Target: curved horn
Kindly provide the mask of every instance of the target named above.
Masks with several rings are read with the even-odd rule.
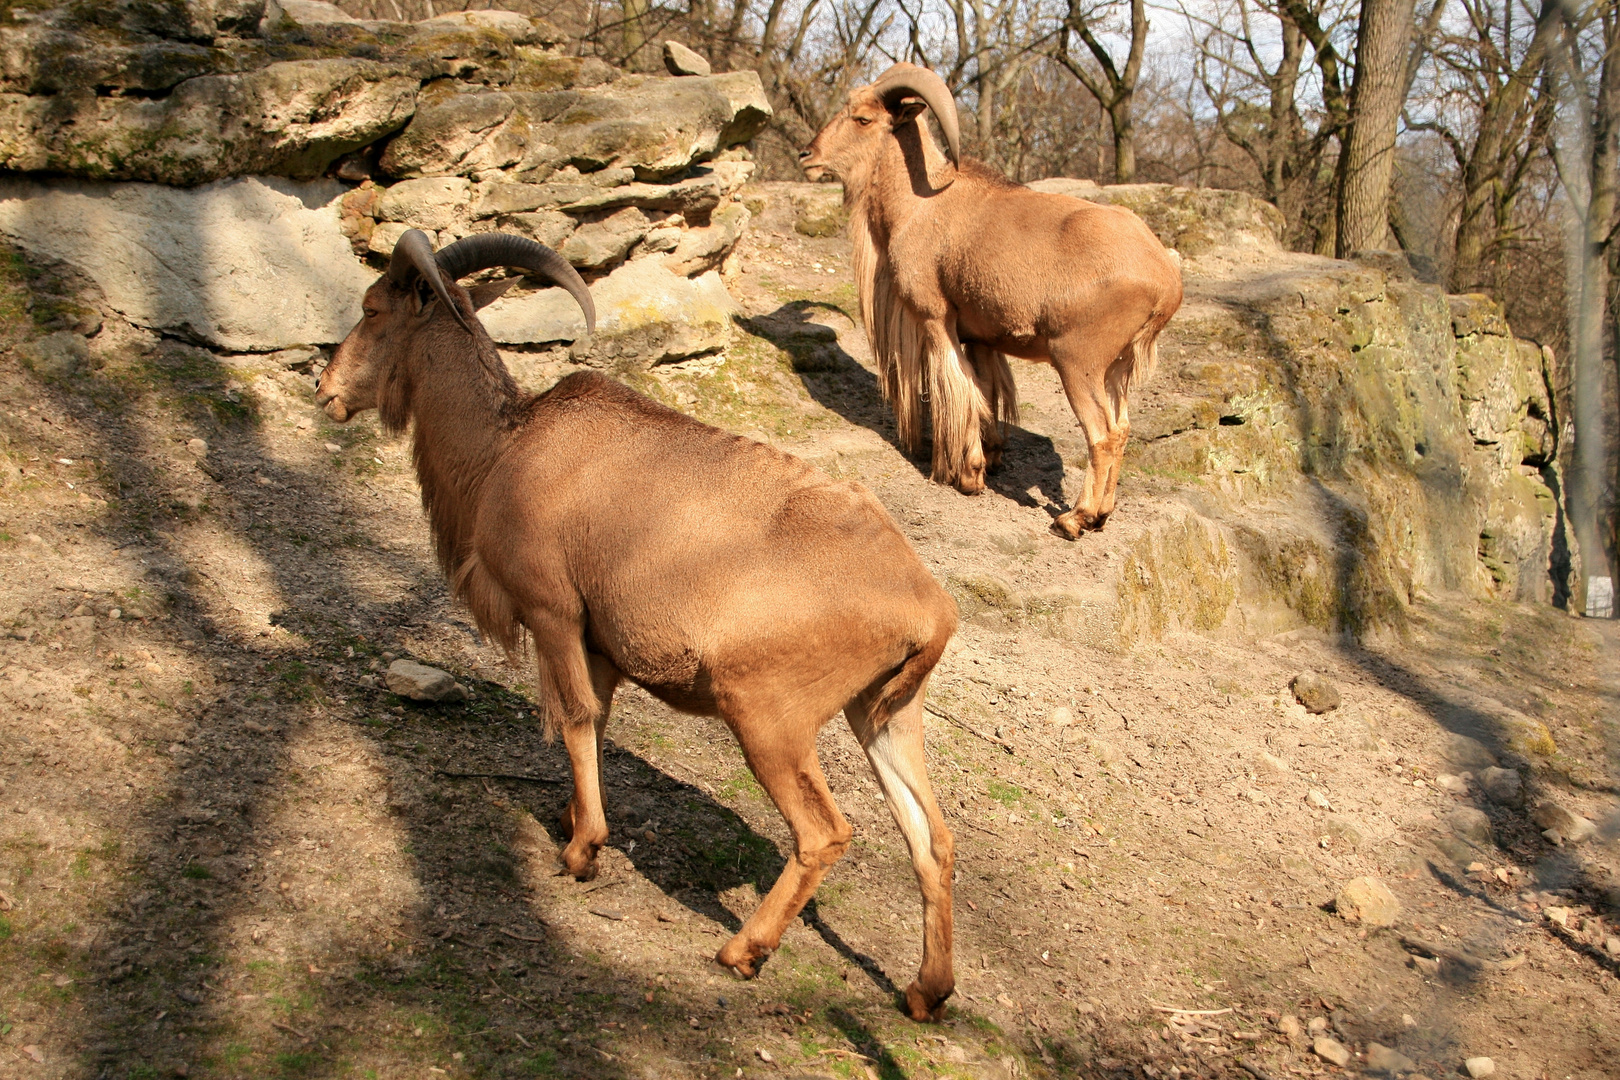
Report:
[[[594,332],[595,314],[594,302],[587,286],[573,266],[554,250],[527,238],[505,233],[482,233],[466,237],[442,249],[437,256],[438,264],[451,279],[459,279],[480,270],[496,267],[516,268],[545,279],[567,290],[579,305],[585,317],[588,330]]]
[[[431,242],[423,231],[412,229],[405,232],[396,243],[389,265],[387,275],[391,283],[401,286],[408,285],[413,275],[419,274],[427,280],[438,298],[464,328],[471,330],[464,315],[452,298],[438,264],[435,260]]]
[[[902,62],[891,67],[872,84],[872,90],[887,102],[899,90],[920,96],[935,115],[946,138],[949,154],[953,164],[960,165],[960,133],[958,117],[953,97],[944,81],[931,70]]]

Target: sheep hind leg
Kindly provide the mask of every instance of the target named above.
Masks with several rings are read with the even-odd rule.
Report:
[[[802,909],[834,863],[843,855],[854,832],[835,804],[815,752],[816,733],[820,725],[809,726],[768,718],[757,724],[733,723],[749,766],[792,829],[796,851],[754,913],[715,958],[742,978],[753,978],[762,960],[776,949],[788,924]]]
[[[942,1020],[945,1002],[954,990],[952,882],[954,867],[954,840],[934,797],[927,774],[923,734],[924,686],[879,727],[859,701],[845,707],[846,718],[867,756],[890,809],[908,845],[923,903],[923,954],[918,976],[905,990],[906,1011],[916,1021]]]
[[[587,653],[586,657],[596,708],[593,715],[563,722],[563,740],[569,756],[575,790],[560,815],[560,828],[567,841],[559,856],[568,873],[581,881],[593,880],[597,872],[596,857],[609,836],[604,809],[605,799],[601,784],[605,730],[610,713],[612,697],[621,676],[612,663],[600,655]]]
[[[1016,386],[1006,357],[998,351],[979,343],[967,343],[975,385],[983,402],[981,421],[981,440],[987,471],[995,471],[1002,462],[1006,442],[1005,427],[1016,421],[1017,405]]]
[[[1113,372],[1120,350],[1088,344],[1069,350],[1053,344],[1053,362],[1088,445],[1089,465],[1081,493],[1073,508],[1053,521],[1053,530],[1068,539],[1077,539],[1084,530],[1101,530],[1113,508],[1122,460],[1129,433],[1125,387]]]

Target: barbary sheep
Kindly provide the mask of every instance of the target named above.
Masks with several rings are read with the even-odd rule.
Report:
[[[716,959],[742,976],[752,976],[851,840],[852,830],[834,802],[816,755],[817,731],[841,709],[864,750],[909,847],[922,895],[924,920],[922,969],[906,992],[906,1009],[917,1020],[937,1018],[952,990],[952,838],[931,791],[923,751],[923,703],[926,683],[956,627],[956,608],[872,494],[859,484],[836,481],[786,453],[699,423],[599,374],[577,372],[538,396],[519,390],[474,311],[498,297],[512,279],[464,290],[456,280],[490,267],[519,267],[569,288],[593,321],[590,292],[564,259],[532,241],[496,234],[469,236],[434,255],[425,234],[412,230],[400,239],[387,273],[365,293],[363,318],[338,347],[317,385],[317,402],[339,423],[374,406],[389,432],[411,429],[414,460],[441,567],[482,631],[515,656],[525,636],[532,639],[538,667],[538,701],[547,733],[562,732],[575,787],[562,816],[562,861],[574,878],[589,880],[607,835],[600,764],[612,695],[620,680],[632,681],[682,712],[723,718],[740,743],[749,767],[793,829],[795,853],[764,900]]]
[[[863,317],[886,397],[895,411],[900,439],[914,453],[920,444],[922,404],[928,402],[932,431],[932,479],[973,495],[984,490],[986,470],[1000,460],[1004,424],[1016,421],[1016,391],[1007,355],[1053,364],[1088,443],[1090,465],[1080,498],[1052,527],[1070,540],[1102,526],[1113,509],[1128,428],[1128,395],[1155,367],[1158,334],[1182,303],[1178,263],[1131,210],[1023,188],[977,161],[962,158],[955,104],[943,80],[929,70],[897,63],[871,85],[857,89],[799,157],[810,180],[831,176],[843,182]],[[946,158],[924,124],[924,108],[932,109],[949,144]]]

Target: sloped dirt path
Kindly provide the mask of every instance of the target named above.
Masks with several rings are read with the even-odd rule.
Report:
[[[911,1076],[1312,1076],[1342,1072],[1310,1051],[1316,1029],[1363,1056],[1374,1042],[1397,1049],[1431,1078],[1456,1074],[1464,1057],[1489,1055],[1505,1078],[1607,1077],[1617,1068],[1612,847],[1606,838],[1559,848],[1465,777],[1515,751],[1460,738],[1487,702],[1541,720],[1559,751],[1525,773],[1531,799],[1549,794],[1603,822],[1614,803],[1615,645],[1613,629],[1515,605],[1421,604],[1409,639],[1358,647],[1305,630],[1168,635],[1122,654],[1071,640],[976,593],[934,683],[931,770],[959,841],[958,997],[947,1024],[916,1026],[894,1004],[920,953],[918,903],[903,845],[850,737],[834,723],[821,736],[829,783],[857,829],[855,843],[757,981],[736,983],[709,959],[774,879],[789,838],[723,729],[626,691],[610,727],[607,780],[614,837],[595,883],[555,877],[556,816],[568,794],[565,756],[538,736],[524,682],[448,603],[432,559],[405,450],[367,420],[335,429],[311,407],[309,374],[264,358],[224,357],[107,328],[91,372],[54,380],[2,361],[0,403],[6,470],[0,529],[0,1077]],[[934,485],[898,450],[854,325],[845,246],[766,215],[748,242],[738,282],[753,328],[726,354],[637,377],[643,388],[702,417],[776,442],[876,490],[941,580],[1083,587],[1123,556],[1174,479],[1131,473],[1110,531],[1071,545],[1045,532],[1078,442],[1043,368],[1019,369],[1028,416],[993,492],[972,501]],[[475,690],[472,702],[426,708],[397,700],[375,683],[394,655],[442,665]],[[1389,883],[1406,912],[1395,930],[1362,930],[1324,909],[1342,883],[1367,874]],[[16,268],[5,285],[7,342],[35,335],[42,299],[72,286]],[[1307,715],[1286,688],[1300,670],[1324,672],[1345,698],[1333,713]],[[1402,937],[1445,949],[1438,965]]]

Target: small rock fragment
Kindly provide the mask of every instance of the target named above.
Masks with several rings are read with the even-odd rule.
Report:
[[[1620,937],[1614,936],[1609,936],[1605,939],[1603,947],[1605,952],[1612,957],[1620,957]]]
[[[1532,821],[1543,830],[1543,835],[1555,844],[1569,843],[1577,844],[1591,838],[1596,833],[1596,827],[1591,821],[1569,810],[1552,800],[1544,800],[1536,806],[1531,815]]]
[[[1290,688],[1299,702],[1311,714],[1321,714],[1338,708],[1341,702],[1341,697],[1335,685],[1322,676],[1311,672],[1306,672],[1295,676],[1290,683]]]
[[[1328,1020],[1324,1017],[1318,1016],[1311,1019],[1308,1024],[1307,1029],[1310,1035],[1314,1037],[1322,1034],[1328,1030]]]
[[[205,440],[199,437],[188,440],[186,444],[186,448],[191,455],[199,459],[205,459],[209,451],[209,445]]]
[[[1277,775],[1287,774],[1291,771],[1290,766],[1283,759],[1263,750],[1259,757],[1259,764],[1262,769]]]
[[[1479,1056],[1465,1059],[1464,1064],[1464,1069],[1473,1080],[1479,1080],[1494,1075],[1495,1069],[1494,1061],[1489,1057]]]
[[[1312,807],[1318,809],[1332,811],[1332,806],[1327,796],[1322,791],[1313,788],[1308,790],[1304,800]]]
[[[1048,717],[1049,725],[1055,727],[1065,727],[1074,724],[1074,715],[1070,709],[1061,706],[1052,710]]]
[[[1370,927],[1382,927],[1393,926],[1399,917],[1401,909],[1400,902],[1386,885],[1376,878],[1365,876],[1351,880],[1342,888],[1335,899],[1335,911],[1343,918],[1350,922]]]
[[[663,51],[663,59],[667,70],[674,76],[708,76],[713,72],[709,60],[677,41],[671,39],[664,42]]]
[[[1459,795],[1466,795],[1468,791],[1468,783],[1465,777],[1456,774],[1442,773],[1436,776],[1436,786],[1449,793]]]
[[[1389,1074],[1406,1073],[1412,1071],[1416,1066],[1416,1062],[1395,1049],[1376,1043],[1370,1043],[1366,1052],[1366,1062],[1369,1070]]]
[[[1317,1055],[1332,1064],[1343,1067],[1350,1061],[1351,1053],[1343,1044],[1330,1037],[1323,1036],[1315,1039],[1312,1048]]]
[[[323,444],[324,450],[329,453],[337,453],[341,452],[342,448],[339,444],[328,442]]]
[[[1567,928],[1572,912],[1570,908],[1562,906],[1548,906],[1543,913],[1546,919],[1560,927]]]
[[[1453,834],[1463,839],[1483,844],[1491,844],[1492,836],[1490,818],[1483,812],[1473,807],[1460,807],[1448,813],[1445,817],[1446,824]]]
[[[762,1047],[756,1050],[757,1055],[762,1062],[769,1064],[774,1062],[774,1056],[766,1049]],[[666,49],[668,44],[671,44],[666,42]]]
[[[452,702],[464,700],[468,693],[446,671],[404,659],[393,661],[386,673],[386,683],[390,692],[418,701],[441,702]]]
[[[609,920],[616,921],[623,921],[625,917],[622,913],[614,909],[602,907],[594,907],[589,909],[590,913]]]
[[[1523,804],[1523,789],[1522,778],[1517,770],[1492,766],[1481,770],[1478,776],[1479,782],[1487,797],[1495,804],[1517,808]]]
[[[1302,1045],[1304,1041],[1304,1029],[1298,1018],[1292,1015],[1284,1015],[1277,1021],[1277,1028],[1279,1033],[1293,1045]]]

